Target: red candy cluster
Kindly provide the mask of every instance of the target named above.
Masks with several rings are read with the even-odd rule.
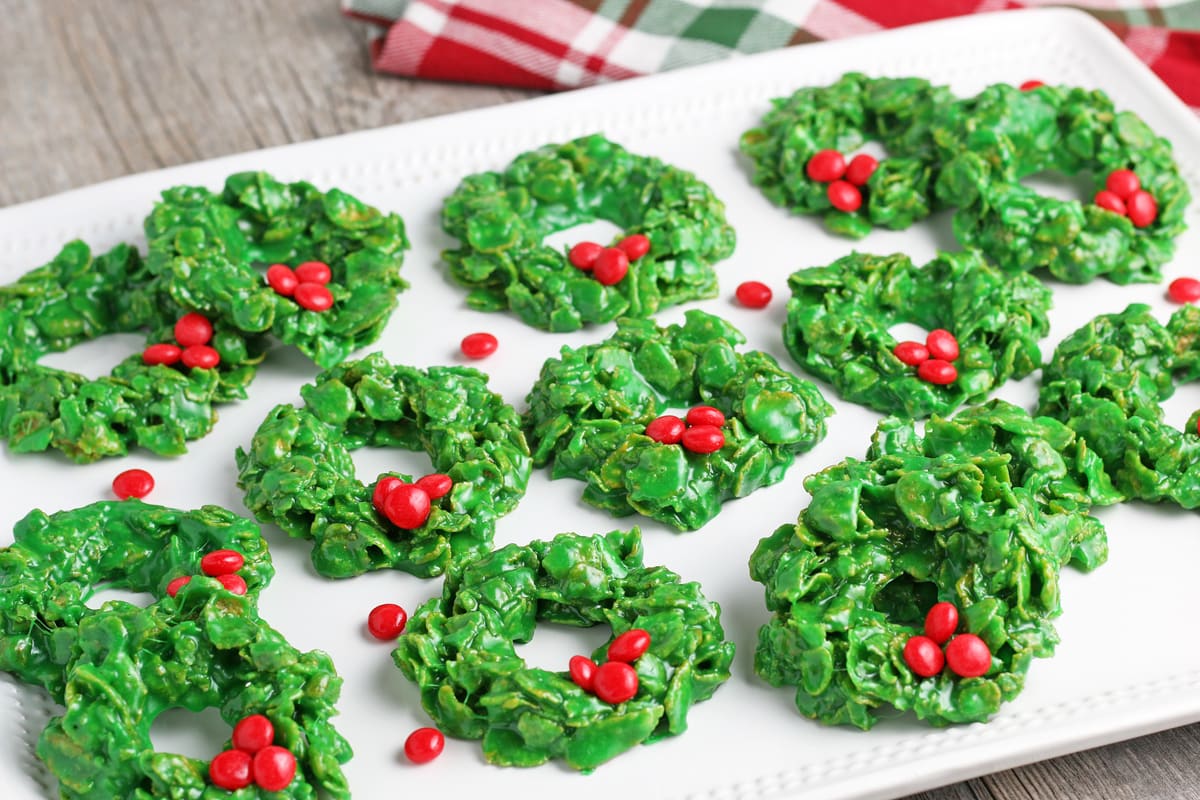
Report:
[[[228,591],[238,595],[244,595],[248,589],[244,579],[237,574],[244,565],[245,559],[241,553],[230,549],[219,549],[208,553],[201,558],[200,564],[202,573],[207,576],[216,578]],[[168,596],[175,597],[179,590],[190,581],[192,576],[184,575],[175,578],[168,583],[166,590]]]
[[[1141,188],[1140,181],[1133,171],[1126,169],[1119,169],[1111,172],[1106,179],[1106,188],[1095,195],[1094,203],[1099,206],[1115,213],[1128,217],[1135,227],[1142,228],[1152,224],[1157,216],[1157,202],[1151,194]]]
[[[435,473],[423,477],[412,483],[406,483],[398,478],[389,476],[378,481],[373,492],[372,503],[376,511],[400,528],[410,530],[420,527],[428,520],[431,512],[431,501],[445,496],[452,488],[452,480],[447,474]]]
[[[673,415],[663,415],[656,418],[647,425],[645,435],[658,442],[665,444],[682,444],[684,448],[692,452],[707,454],[718,451],[724,446],[725,436],[721,429],[726,420],[724,414],[713,406],[695,406],[687,412],[685,420]]]
[[[266,273],[266,280],[273,290],[280,295],[293,298],[299,306],[307,310],[321,312],[333,307],[334,299],[327,286],[332,277],[331,269],[326,263],[318,261],[310,261],[299,264],[294,270],[285,264],[275,264],[269,267]]]
[[[266,791],[275,792],[282,791],[292,782],[298,766],[295,757],[288,749],[274,744],[274,728],[269,719],[261,714],[244,717],[234,728],[232,736],[232,749],[221,752],[209,763],[209,778],[215,786],[232,792],[254,784]]]
[[[213,335],[213,327],[207,318],[196,312],[190,312],[181,317],[174,326],[174,334],[177,344],[161,343],[150,345],[142,352],[143,363],[150,366],[159,365],[170,366],[181,362],[186,368],[214,369],[220,362],[220,355],[216,350],[208,345]]]
[[[955,335],[944,329],[935,329],[929,333],[924,344],[913,341],[900,342],[893,350],[894,355],[902,362],[910,366],[916,366],[918,378],[937,385],[946,385],[954,382],[958,376],[956,367],[951,363],[959,357],[959,345]]]
[[[153,476],[147,471],[135,468],[121,472],[113,479],[112,488],[114,495],[119,499],[135,498],[140,499],[148,495],[153,489],[155,484]]]
[[[932,677],[940,673],[945,665],[954,673],[963,678],[983,676],[991,668],[991,653],[986,643],[974,634],[966,633],[955,636],[959,621],[958,609],[950,602],[938,602],[927,613],[924,625],[924,634],[911,637],[904,646],[903,656],[906,663],[913,672],[921,677]]]
[[[595,694],[600,700],[612,704],[622,703],[633,698],[637,693],[639,684],[637,672],[632,665],[649,647],[651,642],[649,632],[636,628],[622,633],[613,640],[607,651],[607,661],[600,665],[583,655],[573,656],[569,662],[569,673],[572,681],[586,691]]]
[[[827,149],[816,152],[806,164],[806,173],[810,179],[822,183],[827,183],[827,196],[832,206],[840,211],[853,212],[860,208],[863,202],[861,187],[865,185],[878,166],[878,160],[867,154],[857,154],[847,163],[845,156],[837,150]]]
[[[594,242],[581,242],[572,247],[568,254],[568,259],[571,264],[582,271],[591,272],[597,281],[604,285],[614,285],[623,280],[628,271],[630,262],[638,260],[649,251],[651,244],[649,238],[642,234],[632,234],[619,241],[615,247],[606,247]]]

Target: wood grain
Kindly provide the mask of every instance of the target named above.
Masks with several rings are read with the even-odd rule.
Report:
[[[496,88],[437,84],[372,74],[366,52],[364,26],[341,18],[333,0],[0,0],[0,52],[6,54],[0,84],[0,207],[122,175],[244,151],[522,99],[533,93]],[[913,796],[914,800],[999,800],[1200,798],[1200,725],[1193,725],[976,779]]]

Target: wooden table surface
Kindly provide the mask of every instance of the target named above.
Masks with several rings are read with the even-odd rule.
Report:
[[[515,90],[421,82],[373,74],[366,55],[364,26],[340,17],[332,0],[0,0],[0,51],[6,58],[0,73],[0,206],[18,203],[114,177],[234,153],[523,99],[534,93]],[[1016,800],[1020,798],[1200,798],[1200,725],[1194,725],[990,775],[914,796],[926,800]]]

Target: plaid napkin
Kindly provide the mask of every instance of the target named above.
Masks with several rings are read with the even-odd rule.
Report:
[[[923,0],[919,3],[884,0],[535,0],[342,0],[344,14],[378,25],[380,33],[372,42],[373,65],[381,71],[432,79],[547,89],[569,89],[813,41],[840,38],[946,17],[1048,4],[1046,0]],[[1200,0],[1082,0],[1076,3],[1106,24],[1190,106],[1200,111]]]

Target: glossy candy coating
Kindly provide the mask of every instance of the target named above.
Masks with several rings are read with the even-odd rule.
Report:
[[[617,243],[616,247],[625,253],[630,261],[635,261],[646,255],[649,251],[651,246],[651,242],[649,238],[643,234],[633,234],[623,238]]]
[[[475,360],[486,358],[495,352],[498,348],[498,339],[492,334],[484,332],[478,332],[465,336],[460,344],[461,353],[468,358]]]
[[[693,425],[683,432],[681,439],[681,443],[685,449],[694,453],[709,454],[720,451],[725,443],[724,433],[718,428],[712,425]]]
[[[295,777],[297,764],[295,756],[286,748],[276,745],[270,745],[256,752],[253,758],[252,770],[255,784],[266,791],[273,792],[282,792],[289,786]]]
[[[182,352],[180,360],[184,367],[191,369],[203,369],[208,370],[217,367],[220,362],[220,355],[218,351],[206,345],[193,345],[185,348]]]
[[[235,749],[221,752],[213,758],[209,765],[208,774],[213,785],[232,792],[247,787],[253,782],[252,771],[252,754]]]
[[[443,734],[435,728],[424,727],[414,730],[406,739],[404,745],[405,756],[414,764],[428,763],[437,757],[443,751],[445,742]]]
[[[195,312],[189,312],[181,317],[174,325],[174,336],[176,341],[181,347],[186,348],[196,345],[205,345],[209,343],[213,334],[213,327],[207,318]]]
[[[585,691],[592,692],[595,674],[598,668],[595,662],[583,655],[575,655],[568,662],[568,672],[572,681]]]
[[[924,622],[924,634],[934,642],[939,645],[943,644],[953,636],[957,629],[959,621],[958,611],[953,603],[945,602],[940,602],[933,605],[927,613]]]
[[[400,528],[410,530],[418,528],[428,520],[431,512],[431,500],[427,492],[414,484],[402,483],[388,493],[383,505],[384,514],[390,522]]]
[[[846,161],[841,152],[833,149],[824,149],[813,154],[805,164],[805,174],[814,181],[827,183],[841,179],[847,167]]]
[[[960,353],[960,348],[956,337],[951,332],[939,328],[929,332],[926,339],[926,346],[931,358],[947,361],[953,361],[957,359]]]
[[[568,252],[568,261],[577,268],[584,271],[591,271],[601,252],[605,249],[603,245],[593,242],[586,241],[575,244]]]
[[[917,374],[920,379],[939,386],[944,386],[954,383],[958,377],[957,370],[953,364],[941,359],[930,358],[917,366]]]
[[[300,281],[294,270],[286,264],[274,264],[267,269],[266,278],[268,285],[277,293],[283,296],[292,296]]]
[[[231,741],[234,748],[253,754],[273,743],[275,734],[273,725],[267,717],[261,714],[252,714],[240,720],[234,727],[232,734]]]
[[[1182,277],[1174,280],[1169,284],[1167,293],[1169,298],[1176,303],[1193,303],[1200,300],[1200,280],[1189,277]]]
[[[848,164],[844,177],[846,181],[857,187],[865,186],[879,165],[878,160],[868,154],[863,153],[854,156]]]
[[[627,702],[636,696],[639,685],[638,673],[630,664],[619,661],[610,661],[599,665],[593,679],[593,692],[601,700],[607,703],[616,704]]]
[[[608,661],[619,661],[629,663],[637,660],[648,648],[651,642],[649,633],[642,629],[636,628],[624,632],[613,640],[606,653]]]
[[[712,406],[706,405],[701,405],[690,408],[685,417],[685,421],[689,426],[706,425],[720,427],[724,425],[726,421],[725,415],[718,409]]]
[[[657,442],[665,444],[679,444],[687,427],[685,421],[675,415],[662,415],[654,419],[646,425],[645,435]]]
[[[904,645],[903,654],[904,661],[915,674],[921,677],[932,677],[940,673],[944,664],[944,655],[938,644],[928,637],[918,635],[910,638]]]
[[[862,205],[863,199],[858,187],[844,180],[838,180],[829,184],[827,188],[827,195],[831,206],[840,211],[850,213],[857,211]]]
[[[375,607],[370,611],[367,621],[367,628],[371,635],[377,639],[387,641],[393,640],[403,632],[407,622],[407,612],[401,606],[391,603],[385,603]]]
[[[239,572],[245,564],[245,558],[240,552],[230,549],[219,549],[206,552],[200,560],[201,572],[205,575],[213,577],[232,574]]]
[[[735,291],[735,296],[744,307],[757,309],[764,308],[770,304],[773,294],[769,286],[761,282],[755,281],[747,281],[738,285]]]
[[[145,470],[139,469],[130,469],[120,473],[113,479],[112,486],[113,494],[119,499],[135,498],[140,499],[144,498],[153,490],[155,483],[153,476]]]
[[[604,249],[594,262],[592,270],[595,279],[604,286],[612,286],[624,280],[629,270],[629,259],[625,252],[618,248],[613,247]]]
[[[301,282],[296,287],[293,294],[296,303],[302,308],[309,311],[322,312],[329,310],[334,304],[335,297],[325,284],[316,282]]]
[[[297,278],[300,283],[309,283],[328,284],[332,279],[332,272],[328,264],[318,261],[306,261],[296,266],[294,272]]]
[[[980,637],[970,633],[965,633],[954,637],[947,645],[945,649],[946,663],[950,670],[960,677],[967,678],[978,677],[984,675],[989,671],[991,664],[991,656],[988,646]]]
[[[165,343],[159,343],[148,346],[143,352],[143,361],[146,365],[151,366],[160,364],[165,365],[172,365],[178,362],[182,354],[182,350],[178,346]]]
[[[923,344],[913,341],[905,341],[896,344],[893,350],[893,354],[903,363],[910,366],[917,366],[931,357],[928,348]]]
[[[1128,211],[1124,200],[1116,194],[1108,190],[1101,190],[1096,193],[1093,200],[1095,205],[1123,216],[1127,215]]]

